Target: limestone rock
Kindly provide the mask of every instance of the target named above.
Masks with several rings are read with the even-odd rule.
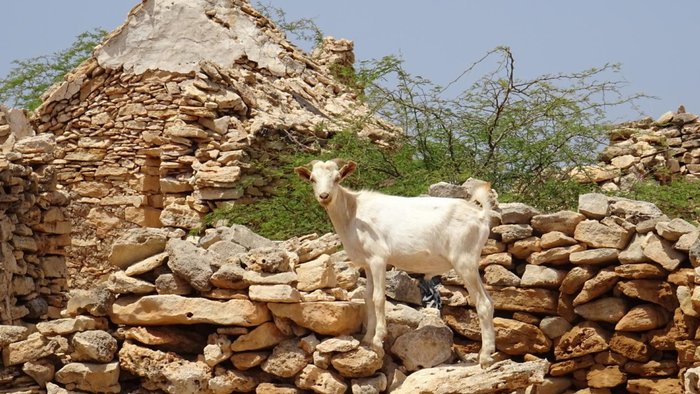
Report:
[[[656,230],[659,235],[665,239],[673,242],[678,241],[681,236],[697,231],[697,227],[682,219],[677,218],[667,222],[661,222],[656,225]]]
[[[652,262],[651,259],[644,254],[643,248],[647,241],[647,237],[640,234],[635,234],[632,239],[627,248],[620,252],[618,256],[620,263],[625,264],[632,264],[645,263]]]
[[[527,264],[521,278],[520,286],[525,287],[532,287],[558,289],[566,275],[566,271],[558,270],[553,268],[542,266]]]
[[[266,360],[269,355],[269,352],[264,352],[260,351],[258,352],[248,352],[236,353],[231,356],[231,361],[236,369],[244,371],[255,367],[261,364]]]
[[[678,306],[678,302],[674,295],[672,287],[666,282],[655,280],[632,280],[617,283],[617,289],[625,295],[629,297],[655,303],[663,307],[668,311],[673,311]]]
[[[533,253],[527,257],[527,262],[536,265],[541,265],[545,264],[550,265],[562,265],[568,263],[571,253],[579,252],[585,250],[585,246],[577,244],[565,247],[556,247]]]
[[[166,250],[169,256],[167,266],[176,274],[182,278],[187,280],[192,287],[200,291],[207,291],[211,289],[211,285],[209,281],[213,274],[212,267],[213,260],[210,254],[188,241],[173,238],[168,241],[166,246]]]
[[[626,382],[627,378],[626,374],[620,370],[620,367],[615,365],[611,366],[594,365],[589,371],[586,377],[587,379],[588,386],[592,388],[611,388],[622,384]]]
[[[530,225],[524,224],[507,224],[494,227],[490,230],[495,234],[499,234],[503,243],[509,243],[521,239],[527,238],[531,236],[533,230]]]
[[[414,331],[410,331],[398,337],[391,348],[391,352],[402,360],[402,364],[410,371],[414,371],[422,367],[429,368],[446,361],[451,355],[451,349],[453,337],[452,332],[447,326],[440,326],[426,325]]]
[[[666,379],[629,379],[626,386],[627,392],[635,394],[682,394],[683,390],[680,379],[672,378]]]
[[[301,301],[300,293],[295,289],[288,285],[281,284],[279,285],[253,285],[249,287],[249,298],[253,301],[267,302],[284,303],[295,303]]]
[[[307,365],[295,379],[295,384],[302,389],[309,389],[320,394],[341,394],[345,393],[348,387],[341,378],[334,373],[320,368],[313,365]]]
[[[226,394],[234,392],[250,392],[258,386],[258,381],[253,376],[249,376],[242,372],[223,368],[217,367],[215,371],[215,376],[208,380],[208,388],[214,394]]]
[[[112,246],[112,250],[109,259],[110,263],[120,268],[125,268],[132,264],[164,251],[169,232],[163,229],[145,228],[129,229],[125,232],[124,236],[116,240]]]
[[[246,287],[249,285],[244,280],[247,271],[236,262],[226,262],[213,273],[209,279],[209,282],[217,288],[228,289],[241,289]]]
[[[293,262],[291,257],[286,251],[276,247],[270,247],[265,246],[251,249],[245,254],[240,255],[241,263],[246,269],[258,272],[274,274],[275,273],[282,273],[290,271],[290,267]],[[301,267],[300,265],[297,269]]]
[[[161,265],[167,260],[168,254],[164,252],[157,254],[152,256],[131,265],[124,270],[124,273],[129,276],[136,276],[141,275],[153,270]]]
[[[360,342],[356,339],[350,336],[339,336],[341,337],[329,338],[324,340],[319,343],[314,349],[324,353],[339,352],[348,352],[358,348]]]
[[[423,369],[408,376],[404,382],[392,393],[397,394],[430,393],[434,394],[467,393],[510,392],[525,388],[531,385],[543,382],[544,376],[549,368],[549,363],[545,360],[517,363],[507,360],[495,364],[486,370],[477,365],[471,366],[442,366]]]
[[[640,336],[633,333],[623,332],[615,332],[610,340],[610,350],[631,360],[642,362],[648,361],[652,351],[642,338]]]
[[[351,388],[352,394],[379,394],[385,391],[388,383],[386,375],[384,373],[380,373],[375,376],[367,378],[351,379]]]
[[[164,226],[175,227],[186,229],[192,229],[201,225],[201,215],[196,211],[188,206],[183,204],[171,204],[163,209],[160,214],[160,221]]]
[[[607,215],[608,211],[608,198],[606,195],[598,193],[587,193],[579,196],[578,203],[578,211],[591,219],[601,219]]]
[[[559,316],[549,316],[544,318],[540,321],[539,326],[540,330],[550,339],[554,339],[559,337],[568,331],[572,328],[571,324],[565,319]]]
[[[251,326],[256,326],[270,320],[270,313],[264,304],[235,299],[224,302],[215,301],[201,298],[190,298],[174,295],[152,295],[139,298],[127,297],[121,297],[113,304],[109,314],[112,321],[117,324],[136,325],[207,324]]]
[[[158,351],[135,345],[127,341],[122,346],[119,352],[119,366],[123,370],[142,378],[147,386],[153,389],[159,389],[170,394],[184,393],[203,394],[209,394],[208,383],[211,376],[211,369],[204,362],[191,362],[173,353]]]
[[[71,384],[79,390],[84,390],[90,392],[95,392],[119,393],[122,389],[118,382],[120,372],[119,365],[116,361],[112,363],[104,364],[72,363],[67,364],[57,371],[55,375],[56,381],[63,384]]]
[[[623,264],[615,267],[615,272],[620,278],[627,279],[660,279],[666,277],[667,271],[655,264]]]
[[[656,329],[664,326],[668,323],[669,315],[667,311],[657,305],[649,304],[644,304],[633,307],[616,325],[615,328],[618,331],[630,331],[634,332],[639,331],[646,331]]]
[[[66,318],[58,319],[37,323],[36,327],[39,332],[45,336],[62,335],[66,335],[82,331],[100,329],[106,329],[108,325],[106,319],[86,316],[77,316],[74,318]]]
[[[378,354],[365,346],[361,346],[349,351],[337,354],[332,357],[331,363],[335,369],[339,372],[341,376],[354,378],[371,376],[383,366],[383,354]]]
[[[411,277],[403,271],[391,270],[386,273],[386,288],[385,292],[386,296],[397,301],[418,305],[422,305],[422,298],[419,286],[418,285],[419,281]]]
[[[116,294],[149,294],[155,292],[155,285],[143,280],[142,280],[128,276],[124,271],[117,271],[111,274],[107,282],[107,288],[112,292]]]
[[[604,351],[609,348],[609,344],[610,334],[593,322],[584,322],[577,325],[568,332],[561,336],[554,349],[554,353],[557,360],[564,360]]]
[[[652,233],[643,246],[643,254],[653,261],[659,264],[668,271],[674,271],[680,264],[686,260],[686,256],[682,253],[674,249],[671,243],[653,234]]]
[[[543,249],[547,249],[559,247],[564,246],[569,246],[573,245],[578,242],[573,238],[560,231],[552,231],[543,234],[540,239],[540,245]]]
[[[231,348],[233,351],[238,352],[252,350],[257,350],[272,347],[278,344],[289,337],[289,336],[281,332],[273,322],[265,322],[247,334],[241,335],[232,343]]]
[[[586,266],[581,267],[574,267],[567,273],[562,282],[559,290],[566,294],[573,294],[579,291],[589,279],[593,278],[596,275],[597,271],[594,267]]]
[[[336,285],[336,276],[329,255],[323,254],[314,260],[299,265],[296,269],[298,279],[297,288],[303,291],[312,291],[319,289],[333,287]]]
[[[290,318],[298,325],[309,329],[318,334],[335,336],[349,334],[359,332],[364,318],[364,308],[362,304],[353,302],[303,302],[296,304],[292,304],[270,303],[266,305],[275,316]]]
[[[49,339],[38,333],[32,333],[27,339],[7,345],[2,350],[3,365],[6,367],[40,359],[53,354],[65,354],[68,350],[68,343],[66,339],[62,337],[54,337]]]
[[[574,234],[574,238],[594,248],[609,248],[624,249],[627,245],[633,232],[618,225],[607,225],[594,220],[585,220],[578,224]]]
[[[197,354],[201,352],[206,343],[206,338],[190,330],[186,330],[171,326],[162,328],[154,327],[137,327],[121,328],[117,330],[117,336],[124,339],[134,341],[146,345],[156,347],[157,349],[187,354]]]
[[[508,247],[508,253],[519,259],[525,259],[534,252],[538,252],[542,250],[539,237],[530,237],[520,240],[516,241]]]
[[[29,328],[22,326],[0,325],[0,348],[4,348],[6,346],[11,343],[20,341],[26,339],[30,333]]]
[[[496,332],[496,344],[497,350],[509,355],[520,355],[536,353],[545,353],[550,350],[552,344],[548,337],[536,326],[515,320],[496,317],[494,319],[494,325]]]
[[[532,227],[538,232],[543,234],[554,231],[558,231],[570,236],[574,235],[574,230],[581,221],[585,219],[584,215],[580,213],[569,211],[561,211],[550,214],[543,214],[534,216],[531,221]]]
[[[484,268],[484,279],[485,283],[490,285],[497,286],[513,286],[517,287],[520,286],[520,279],[517,275],[500,265],[490,265]]]
[[[619,252],[618,249],[610,248],[600,248],[598,249],[591,249],[579,252],[572,253],[569,257],[569,259],[572,264],[583,265],[603,265],[617,261]]]
[[[194,290],[187,280],[175,274],[160,274],[155,281],[155,287],[158,294],[163,295],[190,295]]]
[[[663,212],[652,203],[632,200],[619,197],[610,197],[610,213],[623,218],[631,223],[636,224],[646,220],[663,216]]]
[[[575,298],[573,301],[573,305],[575,306],[584,304],[596,298],[610,290],[615,286],[619,279],[615,273],[614,270],[609,267],[600,271],[592,278],[585,282],[581,291]]]
[[[273,375],[286,378],[289,378],[294,376],[303,369],[311,362],[311,358],[304,350],[300,348],[298,339],[288,339],[275,346],[271,355],[261,365],[262,370]]]
[[[528,224],[533,216],[540,214],[538,210],[528,205],[521,203],[500,203],[499,207],[501,211],[501,224]]]
[[[487,289],[494,302],[494,306],[498,310],[521,311],[535,313],[555,314],[557,307],[557,297],[556,292],[550,290],[534,288],[530,289],[524,289],[513,287],[491,287]],[[469,299],[470,306],[473,306],[473,300]]]
[[[112,361],[117,350],[117,340],[105,331],[97,330],[91,330],[82,332],[75,334],[71,341],[74,350],[70,357],[74,361],[86,361],[102,363],[107,363]]]
[[[55,368],[54,364],[47,359],[41,359],[39,360],[26,362],[22,367],[22,371],[26,374],[30,376],[36,382],[41,386],[46,386],[46,383],[52,381],[54,378],[55,372]]]
[[[617,323],[627,312],[627,306],[625,301],[619,298],[613,297],[604,297],[588,303],[580,305],[574,309],[575,313],[587,320],[608,322],[609,323]]]

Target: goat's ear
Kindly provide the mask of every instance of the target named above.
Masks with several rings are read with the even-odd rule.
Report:
[[[294,168],[294,172],[301,178],[307,181],[310,181],[311,173],[311,172],[308,168],[299,166],[301,167],[296,167]]]
[[[352,161],[347,161],[349,162],[345,163],[339,171],[342,180],[354,172],[357,166],[356,162]]]

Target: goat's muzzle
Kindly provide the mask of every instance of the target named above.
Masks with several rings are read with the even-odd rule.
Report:
[[[324,205],[328,204],[330,201],[330,194],[326,192],[325,192],[318,194],[318,199],[321,204]]]

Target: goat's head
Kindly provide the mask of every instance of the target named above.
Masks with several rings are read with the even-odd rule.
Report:
[[[326,162],[315,160],[308,164],[311,168],[303,167],[297,167],[293,170],[302,178],[312,184],[315,197],[320,204],[325,207],[334,201],[338,188],[339,183],[353,172],[356,168],[356,163],[353,161],[345,161],[337,159],[326,161]]]

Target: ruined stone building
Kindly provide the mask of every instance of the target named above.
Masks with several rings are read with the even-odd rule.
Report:
[[[92,56],[68,76],[64,82],[50,90],[32,120],[36,132],[54,134],[57,146],[55,163],[58,181],[73,198],[69,209],[73,224],[73,238],[68,267],[77,271],[99,270],[108,253],[112,239],[126,228],[169,226],[190,229],[198,226],[203,215],[222,204],[268,195],[275,188],[268,170],[282,153],[307,148],[337,130],[352,124],[360,134],[375,140],[386,139],[392,132],[376,121],[367,122],[367,109],[358,103],[354,93],[333,78],[328,71],[328,62],[353,63],[351,41],[327,39],[314,59],[288,42],[281,31],[243,0],[145,0],[131,11],[126,22],[107,37]],[[89,260],[89,268],[81,265]]]

